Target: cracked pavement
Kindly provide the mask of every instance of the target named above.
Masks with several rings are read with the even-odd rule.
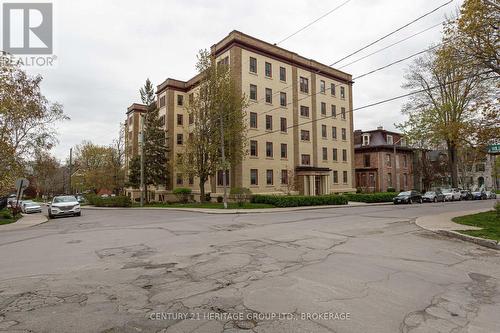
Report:
[[[414,224],[415,217],[457,210],[466,210],[493,207],[492,200],[486,201],[428,204],[420,205],[355,207],[255,214],[221,215],[159,210],[85,210],[82,217],[57,219],[33,228],[0,233],[0,331],[15,332],[253,332],[500,332],[500,252],[422,230]],[[222,314],[245,313],[244,320],[222,318],[193,320],[174,318],[153,321],[150,316],[156,313]],[[349,313],[349,319],[300,318],[301,314]],[[293,314],[295,319],[264,317],[272,313]]]

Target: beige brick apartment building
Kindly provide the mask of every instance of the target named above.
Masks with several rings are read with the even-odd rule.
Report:
[[[229,187],[249,187],[253,193],[287,193],[292,183],[296,192],[309,195],[354,191],[354,151],[352,105],[352,77],[348,74],[234,30],[225,38],[210,48],[218,62],[228,63],[241,91],[250,101],[246,112],[248,131],[248,153],[240,164],[229,171]],[[157,87],[157,102],[160,114],[165,120],[165,129],[168,133],[171,163],[170,168],[171,179],[165,188],[158,189],[157,194],[161,195],[177,187],[192,187],[196,193],[197,181],[183,176],[175,167],[175,161],[182,152],[189,133],[189,116],[185,108],[199,81],[197,76],[186,82],[169,78]],[[128,110],[127,133],[135,137],[137,117],[142,111],[140,105],[134,104]],[[214,195],[222,192],[222,180],[220,171],[207,185],[206,190]],[[136,138],[129,138],[127,144],[136,145]],[[126,148],[131,157],[138,149]]]

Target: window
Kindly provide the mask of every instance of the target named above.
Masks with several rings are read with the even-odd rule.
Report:
[[[165,106],[165,96],[161,96],[163,97],[160,97],[159,106],[161,107]]]
[[[341,119],[345,120],[346,118],[346,111],[345,107],[341,107]]]
[[[159,121],[162,126],[166,125],[165,124],[165,115],[161,115],[163,116],[160,116]]]
[[[304,117],[309,117],[309,107],[305,106],[302,106],[301,104],[300,109],[300,115]]]
[[[252,84],[250,84],[250,94],[249,98],[252,100],[257,100],[257,86]]]
[[[250,128],[257,128],[257,113],[253,112],[250,112]]]
[[[266,115],[266,130],[272,130],[272,116],[270,115]]]
[[[176,184],[178,185],[182,185],[183,183],[183,175],[181,173],[177,173],[176,176]]]
[[[266,170],[266,184],[269,185],[273,185],[273,180],[274,176],[273,174],[273,170],[269,169],[270,170]]]
[[[283,143],[281,145],[281,157],[282,159],[286,159],[287,157],[287,144]]]
[[[266,157],[272,158],[273,156],[273,143],[271,142],[266,142]]]
[[[342,128],[341,131],[342,140],[347,140],[346,129],[344,128]]]
[[[280,67],[280,80],[282,81],[286,81],[286,68],[282,67]]]
[[[364,167],[370,167],[370,156],[369,154],[365,154],[364,157]]]
[[[368,134],[364,134],[362,137],[362,146],[366,146],[370,144],[370,135]]]
[[[281,169],[281,184],[286,185],[288,184],[288,170],[283,169],[282,171]]]
[[[287,106],[287,96],[285,92],[280,92],[280,106],[285,107]]]
[[[249,67],[249,71],[252,73],[257,73],[257,59],[252,57],[250,57]]]
[[[321,114],[325,116],[326,116],[326,103],[322,102],[321,103]]]
[[[336,85],[333,83],[331,83],[331,94],[332,96],[336,96]]]
[[[334,184],[338,184],[338,171],[334,170],[336,171],[333,171],[333,182]]]
[[[334,118],[336,118],[337,114],[336,109],[336,105],[331,105],[331,116]]]
[[[280,120],[280,128],[281,132],[287,132],[287,118],[281,117]]]
[[[370,173],[369,176],[369,186],[371,187],[375,187],[375,175],[374,173]]]
[[[304,165],[310,165],[310,155],[308,154],[302,154],[301,157],[301,164]]]
[[[177,134],[177,144],[179,145],[183,145],[183,134]]]
[[[346,184],[348,183],[348,173],[347,171],[343,171],[343,183]]]
[[[390,154],[386,154],[385,157],[385,162],[387,167],[391,167],[392,165],[391,159],[391,155]]]
[[[188,118],[189,125],[193,124],[194,120],[194,116],[193,113],[189,113]]]
[[[393,140],[393,136],[391,135],[387,135],[386,139],[387,143],[388,144],[392,145],[394,141]]]
[[[217,173],[217,185],[220,186],[224,186],[223,181],[224,181],[223,170],[218,170]],[[226,181],[226,185],[229,185],[230,176],[229,174],[229,170],[226,170],[225,175]]]
[[[193,93],[190,93],[188,97],[189,104],[193,104],[194,100],[194,96]]]
[[[345,99],[345,87],[340,87],[340,95],[341,99]]]
[[[327,126],[325,125],[321,125],[322,133],[322,138],[325,138],[326,140],[327,136]]]
[[[323,161],[327,161],[328,159],[328,154],[327,150],[328,151],[327,147],[323,147],[322,150],[322,155]]]
[[[258,156],[258,142],[254,140],[251,140],[250,143],[250,156],[254,156],[254,157]]]
[[[308,93],[309,92],[308,85],[308,79],[303,77],[300,77],[300,92],[304,93]]]
[[[401,138],[400,141],[400,145],[402,146],[406,146],[406,139],[405,138]]]
[[[307,130],[301,130],[301,140],[306,141],[310,141],[310,132]]]
[[[408,176],[407,174],[403,174],[403,188],[406,189],[408,188]]]
[[[250,181],[251,185],[258,185],[258,170],[256,169],[250,169]]]
[[[266,103],[272,104],[272,89],[268,88],[266,88],[265,91],[265,99]]]
[[[183,116],[182,114],[178,114],[177,117],[177,125],[181,125],[182,127],[183,123]]]
[[[227,65],[229,64],[229,57],[227,56],[217,62],[217,64],[218,66]]]
[[[183,104],[183,97],[185,96],[181,95],[177,95],[177,104],[178,106],[182,106]]]
[[[271,78],[272,76],[272,64],[268,62],[265,62],[265,76]]]
[[[476,172],[484,172],[485,170],[485,164],[481,164],[483,163],[479,164],[476,164],[475,168],[476,170]]]
[[[320,93],[323,93],[323,95],[326,91],[326,85],[324,80],[320,80]]]
[[[332,139],[336,140],[337,138],[337,127],[332,127]]]
[[[387,175],[387,187],[392,187],[392,175],[393,174],[389,173]]]
[[[347,151],[348,150],[344,149],[342,151],[342,160],[343,162],[347,162]]]
[[[337,148],[333,148],[332,157],[333,161],[338,161],[338,150]]]

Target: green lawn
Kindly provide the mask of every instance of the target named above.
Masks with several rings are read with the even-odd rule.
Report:
[[[457,223],[465,225],[474,226],[484,228],[481,230],[476,230],[460,231],[460,232],[468,235],[500,241],[500,219],[495,211],[486,212],[458,217],[453,218],[452,220]]]
[[[12,217],[9,210],[7,209],[2,209],[4,210],[0,210],[0,225],[9,224],[17,221],[20,217],[21,216],[13,217]]]
[[[145,207],[149,207],[172,208],[194,208],[217,209],[223,209],[223,203],[215,203],[212,202],[208,203],[186,203],[188,204],[174,203],[170,204],[164,203],[153,203],[145,205]],[[276,208],[272,205],[266,204],[246,203],[242,206],[238,206],[238,204],[234,203],[229,203],[228,206],[229,209],[253,209],[272,208]],[[133,207],[140,207],[140,205],[134,202]]]

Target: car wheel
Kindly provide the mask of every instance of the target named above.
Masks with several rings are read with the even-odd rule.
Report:
[[[54,219],[54,216],[53,215],[49,213],[48,217],[50,218],[48,219]]]
[[[436,197],[433,199],[434,204],[435,203],[437,203],[437,201],[438,201]]]
[[[76,216],[81,216],[81,212],[79,212],[74,215]]]
[[[410,204],[412,204],[413,203],[411,197],[408,202]]]
[[[421,197],[419,200],[420,205],[421,204],[423,203],[423,199]]]

